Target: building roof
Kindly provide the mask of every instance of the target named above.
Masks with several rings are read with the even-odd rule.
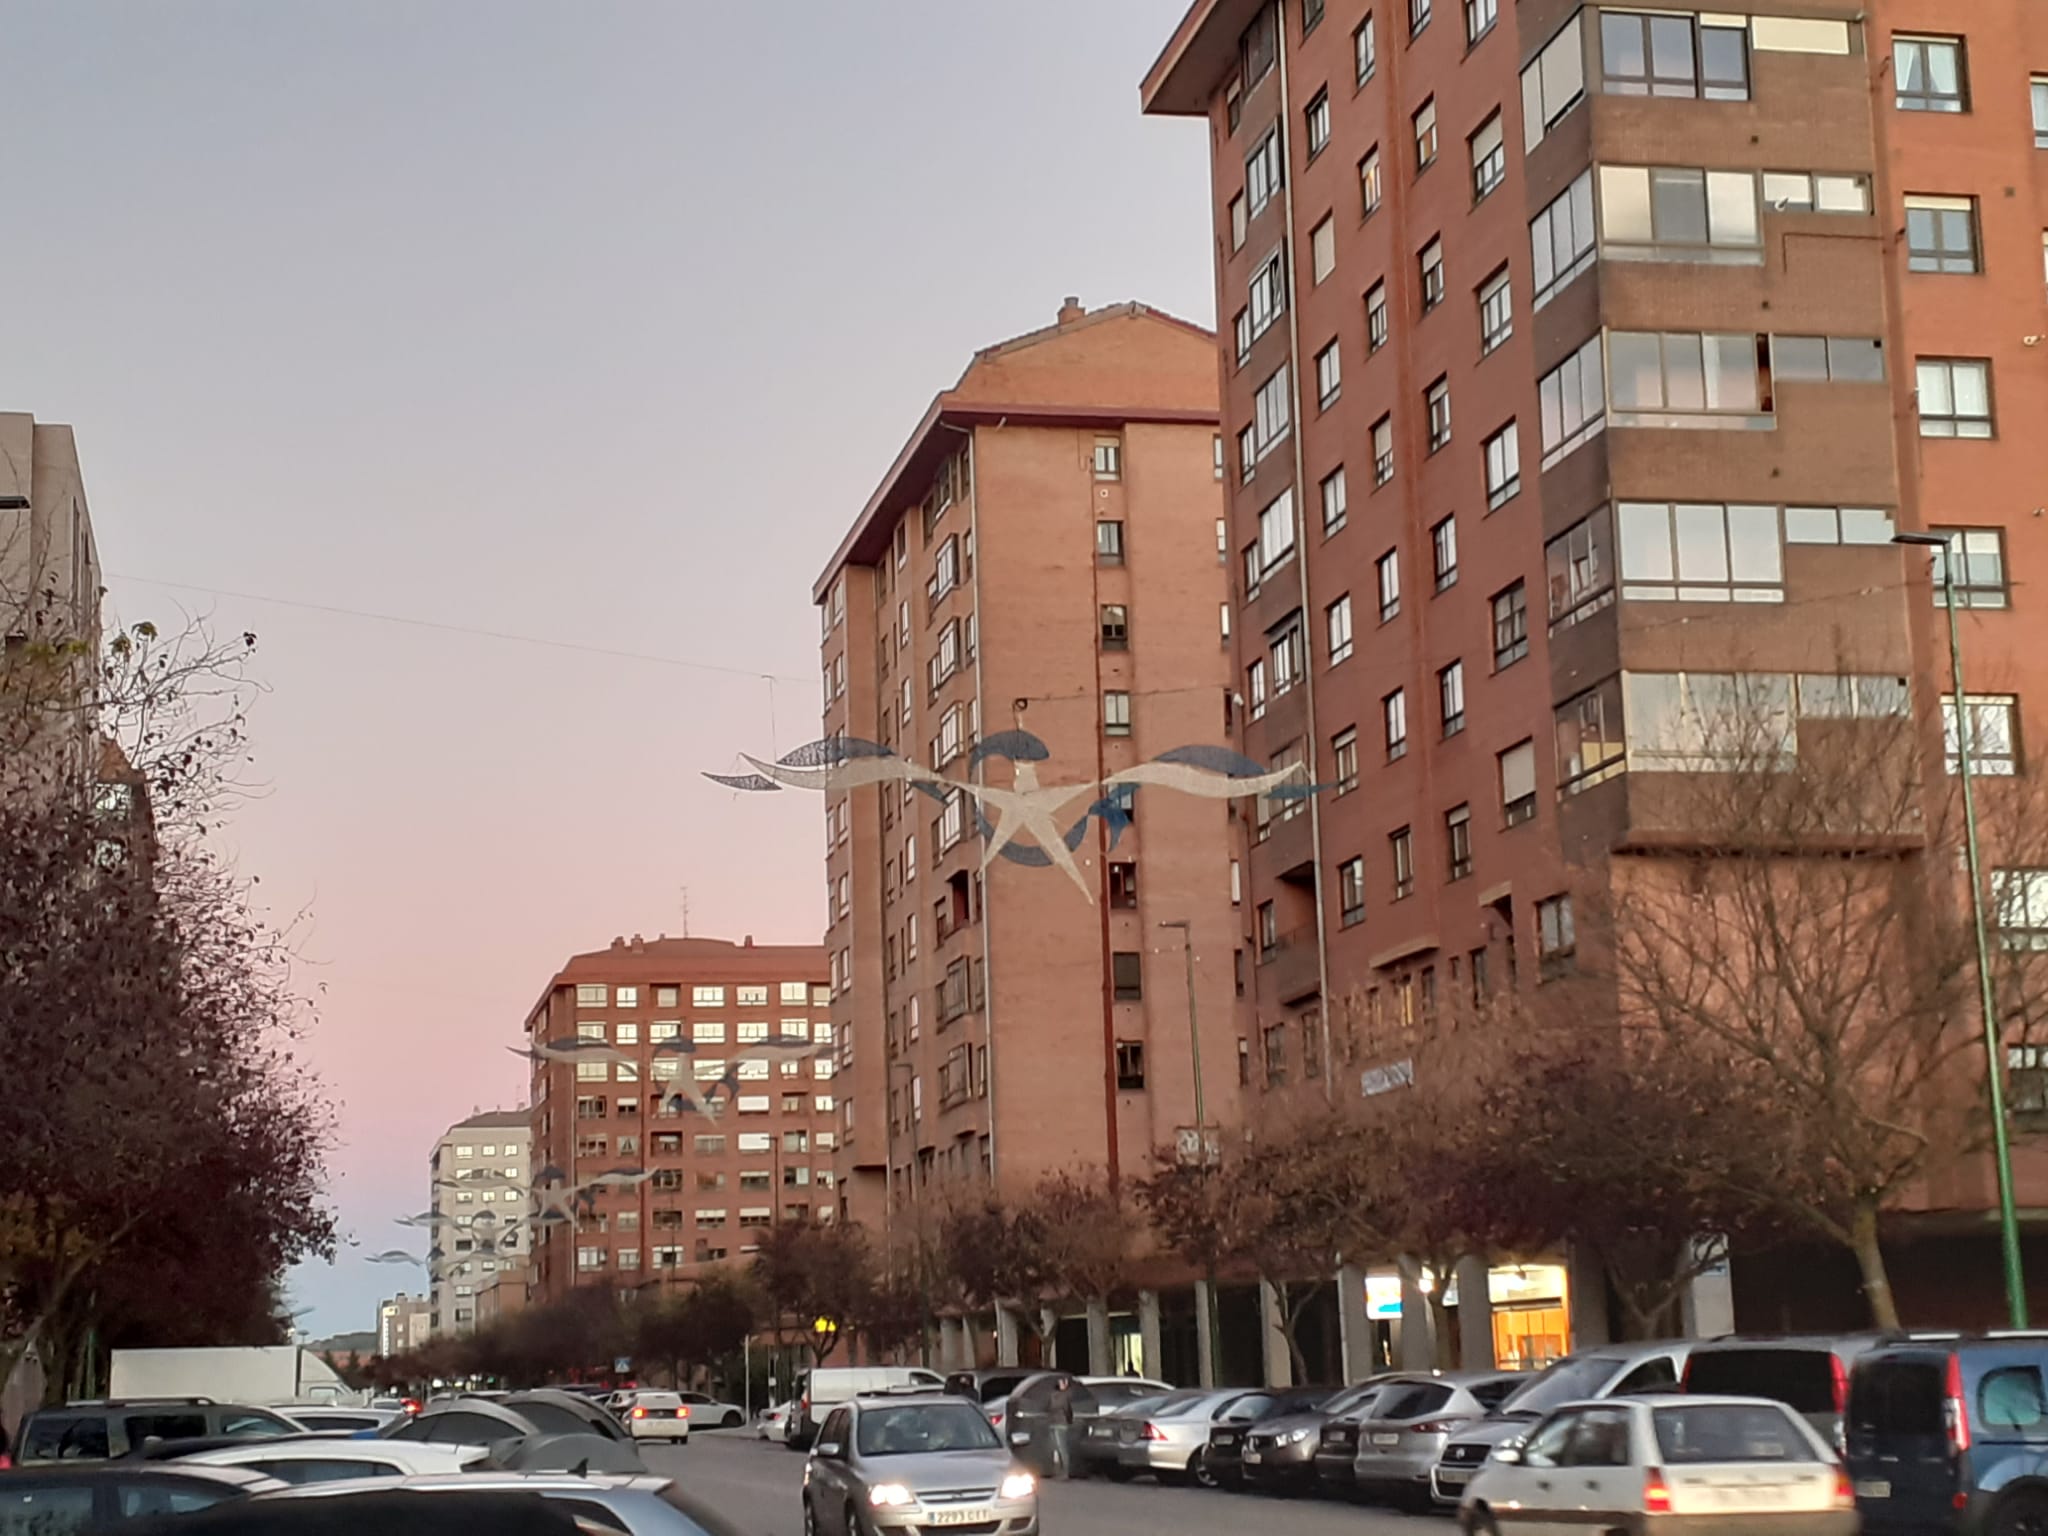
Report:
[[[1134,300],[1086,312],[1070,298],[1054,324],[979,349],[953,388],[937,394],[813,586],[814,603],[824,601],[837,574],[846,563],[873,564],[883,556],[900,515],[921,500],[937,467],[959,447],[958,434],[976,426],[1017,425],[1095,427],[1137,422],[1207,424],[1220,422],[1212,331]],[[1152,357],[1120,355],[1118,328],[1186,336],[1190,364],[1185,372],[1159,368]]]
[[[1264,0],[1194,0],[1140,85],[1141,110],[1150,115],[1205,116],[1217,84],[1237,65],[1239,42]]]
[[[461,1121],[450,1127],[451,1132],[462,1129],[507,1128],[527,1128],[530,1123],[530,1112],[522,1109],[484,1112]]]
[[[663,934],[650,941],[638,935],[615,938],[607,948],[573,955],[553,977],[528,1012],[529,1020],[545,1006],[554,990],[581,982],[664,984],[707,982],[802,981],[821,984],[829,979],[829,962],[824,945],[756,945],[750,934],[739,942],[709,938],[673,938]]]

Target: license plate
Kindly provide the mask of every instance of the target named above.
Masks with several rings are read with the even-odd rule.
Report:
[[[1245,1463],[1259,1463],[1262,1459],[1262,1453],[1256,1450],[1246,1450],[1243,1454],[1242,1458]]]
[[[1399,1433],[1374,1433],[1371,1437],[1371,1442],[1374,1446],[1389,1447],[1398,1445],[1400,1441]]]
[[[1215,1448],[1228,1449],[1237,1445],[1236,1438],[1229,1436],[1216,1436],[1212,1443]]]
[[[959,1525],[983,1522],[993,1518],[992,1511],[985,1507],[965,1507],[927,1511],[920,1517],[920,1523],[933,1526]]]
[[[1854,1485],[1854,1493],[1857,1498],[1880,1499],[1889,1499],[1891,1492],[1891,1486],[1887,1480],[1859,1480]]]
[[[1437,1481],[1446,1486],[1462,1486],[1471,1480],[1471,1471],[1441,1467],[1436,1472]]]

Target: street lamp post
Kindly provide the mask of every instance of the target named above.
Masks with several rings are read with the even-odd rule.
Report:
[[[1955,584],[1956,546],[1945,536],[1926,533],[1895,533],[1892,542],[1942,551],[1941,584],[1946,613],[1956,725],[1957,760],[1965,820],[1965,850],[1985,1046],[1987,1091],[1992,1122],[1994,1159],[1999,1195],[2002,1256],[2010,1325],[2017,1330],[2028,1327],[2028,1313],[2003,1090],[2003,1048],[1990,965],[1990,952],[1983,906],[1983,884],[1974,800],[1972,751],[1974,731],[1963,674]]]

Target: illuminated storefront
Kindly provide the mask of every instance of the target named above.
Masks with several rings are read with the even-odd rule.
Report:
[[[1497,1265],[1488,1272],[1494,1359],[1504,1369],[1539,1369],[1569,1352],[1570,1343],[1568,1276],[1562,1264]],[[1398,1272],[1391,1269],[1368,1272],[1365,1281],[1368,1317],[1377,1323],[1396,1323],[1401,1318],[1401,1284]],[[1453,1307],[1459,1303],[1454,1279],[1444,1300]],[[1421,1282],[1425,1290],[1434,1286],[1434,1276],[1425,1270]]]

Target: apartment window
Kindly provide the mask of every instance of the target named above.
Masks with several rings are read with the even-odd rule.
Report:
[[[1505,176],[1505,153],[1501,113],[1495,111],[1468,140],[1469,145],[1474,202],[1482,200],[1500,186]],[[1490,9],[1493,0],[1487,0]]]
[[[1383,725],[1386,761],[1392,762],[1404,757],[1407,751],[1407,715],[1404,689],[1396,689],[1382,699]]]
[[[1447,861],[1447,878],[1451,883],[1471,876],[1473,865],[1470,807],[1463,803],[1445,813]]]
[[[1884,380],[1883,342],[1878,338],[1775,335],[1770,340],[1772,374],[1778,382],[1810,381],[1825,382],[1880,382]]]
[[[1231,637],[1231,608],[1228,602],[1219,604],[1221,638],[1226,647]],[[1230,725],[1226,720],[1226,731]]]
[[[1356,788],[1358,781],[1357,737],[1355,728],[1347,728],[1332,738],[1332,752],[1336,794],[1341,796]]]
[[[1374,486],[1384,485],[1392,479],[1395,467],[1391,417],[1383,416],[1372,426],[1371,435],[1374,464]]]
[[[1739,17],[1713,22],[1691,15],[1657,15],[1610,11],[1601,13],[1602,90],[1610,94],[1738,101],[1750,99],[1747,69],[1748,29]]]
[[[1990,388],[1990,363],[1983,359],[1922,359],[1916,361],[1917,394],[1921,436],[1932,437],[1991,438],[1994,434]]]
[[[1556,708],[1553,715],[1559,788],[1564,795],[1576,794],[1625,770],[1626,758],[1619,678],[1612,678]]]
[[[1546,544],[1546,578],[1548,586],[1548,614],[1551,630],[1566,628],[1610,605],[1613,600],[1614,565],[1608,515],[1604,508]]]
[[[1368,291],[1365,298],[1369,352],[1376,352],[1388,341],[1390,332],[1389,317],[1385,285],[1382,281],[1375,283]]]
[[[1438,130],[1436,105],[1432,96],[1411,116],[1415,153],[1415,167],[1418,174],[1435,162],[1438,151]]]
[[[1330,108],[1327,88],[1318,91],[1304,111],[1307,151],[1309,159],[1313,160],[1328,144],[1330,136]]]
[[[1442,243],[1440,238],[1434,238],[1418,252],[1418,265],[1421,285],[1422,307],[1425,313],[1441,304],[1445,294],[1445,276]]]
[[[1482,356],[1495,351],[1509,339],[1513,330],[1512,291],[1509,269],[1504,265],[1477,289],[1482,347]]]
[[[1286,277],[1282,252],[1277,250],[1254,269],[1248,285],[1248,302],[1243,326],[1238,335],[1238,355],[1240,364],[1246,361],[1252,344],[1265,334],[1285,310],[1287,298]]]
[[[1523,741],[1497,755],[1497,765],[1505,825],[1512,827],[1533,819],[1536,813],[1535,764],[1533,741]]]
[[[1410,32],[1411,39],[1428,26],[1432,16],[1432,0],[1408,0]]]
[[[1285,364],[1261,385],[1255,398],[1254,446],[1257,458],[1262,459],[1288,432],[1290,425],[1290,411],[1288,395],[1288,370]]]
[[[1468,45],[1474,44],[1495,26],[1497,21],[1498,9],[1498,0],[1465,0],[1465,17]]]
[[[1327,410],[1341,395],[1341,363],[1338,342],[1334,339],[1316,354],[1315,361],[1319,409]]]
[[[1977,228],[1977,207],[1976,198],[1908,195],[1904,202],[1909,271],[1946,274],[1974,274],[1981,270]]]
[[[1099,520],[1096,524],[1096,550],[1098,563],[1120,565],[1124,560],[1124,526],[1121,520]]]
[[[1246,168],[1246,192],[1249,216],[1255,218],[1262,212],[1280,185],[1284,174],[1278,129],[1276,124],[1266,134],[1248,158]]]
[[[1270,635],[1270,655],[1273,671],[1273,695],[1277,697],[1291,690],[1304,675],[1302,631],[1299,615],[1295,614],[1278,626]]]
[[[1340,466],[1321,481],[1320,490],[1323,529],[1327,537],[1345,526],[1348,507],[1345,470]]]
[[[1608,337],[1610,399],[1615,412],[1651,413],[1655,419],[1640,424],[1671,425],[1667,417],[1705,414],[1754,415],[1762,409],[1757,338],[1752,334],[1655,333],[1614,331]]]
[[[1524,154],[1532,152],[1544,137],[1585,95],[1584,48],[1581,10],[1576,12],[1520,73],[1524,122]]]
[[[1595,335],[1538,382],[1544,468],[1549,468],[1604,429],[1606,405],[1600,335]]]
[[[1231,247],[1233,253],[1242,249],[1247,238],[1248,223],[1244,193],[1240,193],[1231,198],[1229,205],[1229,220]]]
[[[1372,78],[1376,70],[1376,46],[1373,14],[1369,11],[1353,33],[1356,83],[1361,87]]]
[[[1352,614],[1349,594],[1345,594],[1327,607],[1326,615],[1329,663],[1334,666],[1349,658],[1352,651]]]
[[[1438,671],[1440,733],[1445,740],[1462,733],[1465,723],[1465,704],[1462,660],[1455,660]]]
[[[1127,606],[1119,604],[1106,604],[1100,606],[1099,621],[1101,644],[1106,650],[1123,650],[1128,648],[1129,627]]]
[[[1116,1001],[1140,1001],[1143,994],[1141,956],[1138,952],[1117,951],[1112,954],[1113,994]]]
[[[1143,1042],[1120,1040],[1115,1044],[1115,1061],[1118,1091],[1142,1091],[1145,1087],[1145,1050]]]
[[[1516,422],[1511,420],[1483,443],[1487,505],[1489,510],[1497,509],[1520,492],[1520,471],[1518,430]]]
[[[1779,512],[1775,506],[1621,502],[1615,505],[1624,600],[1778,602],[1784,599]]]
[[[1226,123],[1228,132],[1234,136],[1241,125],[1243,88],[1240,80],[1234,78],[1228,86],[1226,92]]]
[[[1426,388],[1424,398],[1427,418],[1428,438],[1428,451],[1433,454],[1447,446],[1451,438],[1451,402],[1447,377],[1440,377]]]
[[[2003,555],[2003,531],[1998,529],[1933,528],[1928,531],[1943,535],[1949,542],[1948,549],[1934,549],[1932,567],[1934,603],[1945,606],[1947,577],[1952,570],[1957,607],[1999,609],[2009,607],[2008,575]]]
[[[2019,746],[2017,700],[2015,695],[1968,695],[1964,704],[1969,723],[1968,748],[1972,772],[2000,776],[2016,775],[2019,764]],[[1959,773],[1962,742],[1959,735],[1959,718],[1954,695],[1946,695],[1942,701],[1947,768],[1951,774]]]
[[[1992,871],[1992,892],[2001,948],[2009,950],[2048,950],[2048,869],[2004,869]]]
[[[1363,921],[1365,913],[1365,874],[1364,861],[1361,856],[1353,856],[1338,865],[1338,881],[1340,897],[1341,926],[1348,927]]]
[[[1761,234],[1757,176],[1752,172],[1616,165],[1600,167],[1600,231],[1606,255],[1617,258],[1672,257],[1687,260],[1760,260]]]
[[[1247,669],[1247,710],[1249,718],[1254,721],[1261,719],[1265,712],[1267,700],[1266,665],[1264,659],[1252,661]]]
[[[1138,874],[1136,862],[1131,861],[1112,861],[1109,867],[1110,906],[1120,909],[1135,909],[1138,905]]]
[[[1093,447],[1093,471],[1095,480],[1114,481],[1120,479],[1121,471],[1122,443],[1117,437],[1097,437]]]
[[[1334,269],[1336,260],[1334,216],[1327,216],[1311,233],[1312,283],[1318,285],[1327,278]]]
[[[1277,915],[1274,902],[1269,901],[1259,905],[1257,909],[1257,930],[1261,956],[1269,955],[1278,945]]]
[[[1857,215],[1868,214],[1872,208],[1869,177],[1853,174],[1810,174],[1802,172],[1767,172],[1762,177],[1764,203],[1773,211],[1836,213]]]
[[[1302,33],[1304,38],[1321,23],[1325,10],[1325,0],[1303,0]]]
[[[1380,207],[1383,192],[1381,159],[1378,148],[1374,145],[1359,162],[1359,177],[1362,209],[1361,218],[1369,217]]]
[[[1895,105],[1898,110],[1958,113],[1968,110],[1963,40],[1956,37],[1895,35],[1893,45]]]
[[[1519,580],[1493,597],[1492,606],[1494,663],[1496,672],[1526,657],[1528,651],[1528,640],[1525,583]]]
[[[1381,623],[1389,622],[1400,613],[1400,586],[1398,549],[1390,549],[1376,561],[1379,615]]]
[[[1260,575],[1268,574],[1292,555],[1296,546],[1291,488],[1263,508],[1259,515],[1259,538],[1255,547]]]
[[[1560,895],[1537,902],[1539,953],[1544,973],[1548,975],[1562,969],[1575,950],[1575,930],[1570,896]]]
[[[1458,578],[1458,552],[1455,516],[1447,516],[1431,528],[1433,571],[1435,589],[1439,594],[1455,584]]]
[[[1414,887],[1413,847],[1411,828],[1403,827],[1388,836],[1394,900],[1398,901],[1412,895]]]
[[[1530,224],[1534,308],[1539,310],[1595,262],[1597,251],[1592,169],[1587,169],[1544,208]]]

